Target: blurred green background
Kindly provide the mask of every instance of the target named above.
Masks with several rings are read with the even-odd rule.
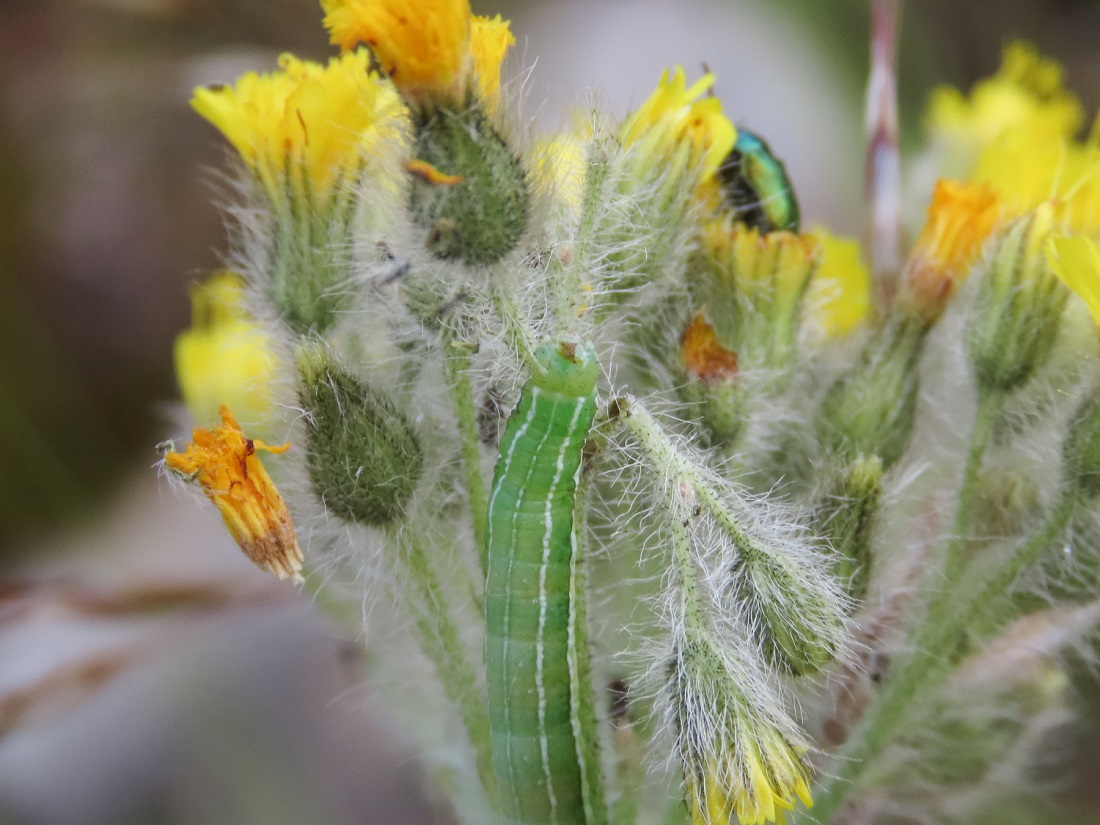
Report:
[[[360,677],[306,597],[271,587],[233,553],[214,518],[191,501],[166,500],[153,470],[157,440],[180,431],[171,355],[173,338],[189,323],[188,285],[217,268],[227,240],[216,204],[226,152],[215,131],[188,109],[190,90],[197,84],[231,80],[246,69],[270,70],[281,50],[319,59],[330,54],[315,0],[0,0],[0,675],[0,740],[0,822],[10,789],[40,775],[45,789],[18,797],[9,816],[25,822],[415,822],[432,816],[423,803],[385,801],[414,799],[418,780],[404,751],[373,747],[377,731],[366,722],[318,735],[335,698],[355,690]],[[705,60],[718,73],[718,92],[731,116],[765,134],[790,168],[808,218],[857,235],[861,228],[861,102],[867,64],[865,0],[544,0],[477,0],[474,11],[510,17],[519,42],[511,68],[535,67],[523,90],[529,115],[544,129],[559,125],[598,88],[602,105],[621,115],[651,90],[662,67],[680,62],[694,75]],[[899,54],[904,145],[919,146],[921,104],[932,86],[947,81],[963,88],[996,69],[1003,43],[1022,35],[1065,64],[1068,80],[1091,113],[1100,105],[1100,0],[907,0]],[[26,721],[37,700],[12,673],[53,674],[62,662],[96,648],[80,635],[106,616],[115,625],[140,617],[160,663],[126,680],[127,660],[92,661],[75,682],[86,693],[109,682],[114,688],[91,721],[72,722],[70,701]],[[88,784],[87,797],[68,804],[48,783],[92,768],[78,759],[43,774],[59,753],[94,755],[104,751],[99,736],[130,743],[121,779]],[[223,717],[248,728],[233,745],[265,754],[238,783]],[[307,800],[264,796],[309,760],[318,761],[292,787],[313,789]],[[138,700],[180,684],[177,725],[164,724],[165,707]],[[314,727],[277,736],[266,730],[272,719],[300,714]],[[162,641],[184,625],[162,620],[182,612],[201,627],[174,647]],[[195,719],[221,735],[178,744]],[[175,582],[151,594],[132,591],[134,577]],[[221,586],[241,579],[254,588],[244,601]],[[191,778],[168,785],[146,762]],[[133,731],[119,739],[119,720],[146,731],[138,748]],[[113,589],[111,598],[80,590],[90,581]],[[243,699],[261,687],[272,694],[259,707]],[[43,615],[66,620],[36,636]],[[204,771],[213,751],[228,759]],[[134,805],[109,807],[122,796]]]

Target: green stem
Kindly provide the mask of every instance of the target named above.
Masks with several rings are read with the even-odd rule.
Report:
[[[587,577],[585,565],[591,554],[587,539],[587,525],[584,519],[588,483],[582,473],[582,480],[577,491],[577,519],[574,526],[576,540],[571,562],[570,595],[573,642],[569,655],[570,694],[573,698],[573,722],[577,727],[576,744],[582,770],[582,783],[586,825],[606,825],[608,821],[605,790],[596,713],[596,695],[593,684],[587,612]]]
[[[481,467],[482,461],[479,429],[470,374],[470,358],[462,343],[444,339],[444,370],[456,416],[460,438],[463,466],[475,541],[479,554],[482,576],[487,574],[487,548],[485,539],[488,513],[487,496]]]
[[[537,361],[534,356],[535,343],[529,327],[522,317],[519,307],[514,298],[504,287],[498,284],[492,291],[492,300],[504,327],[504,338],[510,349],[517,354],[526,367],[537,369]]]
[[[611,406],[616,409],[618,419],[636,439],[652,465],[666,478],[666,485],[676,483],[686,485],[696,497],[699,503],[729,535],[740,553],[749,561],[759,561],[766,558],[767,553],[745,530],[717,490],[722,484],[708,469],[684,456],[651,415],[630,396],[624,395],[613,399]]]
[[[967,544],[972,526],[974,507],[982,463],[1005,397],[1000,391],[980,391],[977,411],[971,435],[967,461],[959,492],[953,535],[946,552],[942,586],[934,603],[938,608],[950,596],[953,585],[957,583],[967,564]],[[930,618],[936,611],[930,611]]]
[[[497,785],[492,763],[490,727],[485,694],[480,688],[476,672],[464,653],[465,646],[448,606],[446,596],[428,556],[417,539],[405,536],[396,540],[416,595],[411,605],[422,648],[431,661],[448,697],[459,709],[474,752],[477,772],[491,805],[497,807]]]
[[[572,247],[572,259],[556,272],[551,281],[554,318],[560,330],[570,330],[576,322],[584,290],[584,278],[590,270],[589,259],[598,216],[604,205],[604,183],[607,176],[609,160],[599,148],[592,147],[586,162],[585,182],[580,213]]]
[[[952,671],[953,660],[951,654],[961,637],[981,616],[984,611],[999,601],[1021,574],[1034,566],[1053,541],[1062,533],[1077,507],[1078,499],[1073,493],[1068,493],[1027,541],[1018,547],[1007,561],[991,573],[989,579],[955,610],[947,613],[924,634],[921,644],[890,678],[868,708],[837,762],[835,776],[815,795],[814,820],[826,824],[846,800],[866,769],[892,740],[918,692],[934,692]]]

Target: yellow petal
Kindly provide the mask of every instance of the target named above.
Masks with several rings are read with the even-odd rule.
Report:
[[[470,41],[469,45],[478,98],[492,110],[497,104],[499,99],[501,67],[508,50],[515,45],[515,39],[509,27],[509,23],[498,15],[493,18],[474,16],[471,21]]]
[[[827,338],[840,338],[852,333],[868,320],[871,308],[872,283],[869,271],[863,259],[860,244],[856,239],[837,236],[822,228],[815,228],[810,234],[821,245],[818,264],[806,292],[804,322],[815,327]]]
[[[243,291],[239,276],[223,271],[192,291],[193,325],[177,337],[174,350],[177,377],[184,400],[195,422],[213,420],[222,404],[236,409],[247,424],[258,426],[270,418],[273,408],[271,389],[273,372],[270,340],[264,331],[244,310]]]
[[[380,65],[397,87],[406,95],[424,94],[457,98],[469,55],[471,16],[468,0],[323,0],[324,22],[333,43],[347,51],[361,44],[369,45]]]
[[[1078,236],[1052,238],[1048,241],[1046,249],[1047,258],[1054,273],[1076,294],[1085,301],[1095,323],[1100,327],[1100,246],[1092,239]]]
[[[309,198],[312,204],[323,203],[343,181],[359,169],[362,156],[382,140],[392,139],[392,128],[403,115],[403,107],[393,87],[369,70],[369,54],[364,49],[332,59],[326,66],[283,54],[279,71],[263,75],[248,72],[234,84],[195,89],[191,106],[221,131],[260,180],[272,201],[278,205],[288,198]]]
[[[624,143],[642,145],[654,154],[654,163],[661,163],[661,154],[668,155],[680,147],[687,147],[691,152],[693,161],[703,164],[703,180],[713,174],[732,149],[736,140],[736,131],[732,123],[722,112],[720,101],[715,97],[700,98],[713,84],[715,77],[708,73],[688,89],[683,68],[677,67],[670,73],[667,69],[662,75],[657,88],[635,113],[626,121],[623,132]]]

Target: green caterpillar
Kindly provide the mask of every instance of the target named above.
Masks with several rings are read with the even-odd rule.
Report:
[[[486,661],[494,771],[499,779],[503,812],[510,822],[528,825],[583,825],[604,820],[601,801],[592,800],[595,745],[583,741],[583,715],[592,711],[577,687],[578,668],[586,667],[583,616],[575,571],[577,548],[573,514],[583,448],[595,411],[599,365],[593,349],[581,343],[561,341],[539,345],[535,353],[536,368],[506,426],[495,471],[488,512],[487,547],[488,568],[485,597]]]

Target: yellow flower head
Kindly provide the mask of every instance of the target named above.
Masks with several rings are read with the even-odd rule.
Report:
[[[1005,48],[998,74],[977,83],[968,98],[952,87],[937,88],[930,98],[927,121],[934,140],[938,140],[954,158],[951,173],[968,177],[976,153],[1004,134],[1024,132],[1047,140],[1070,137],[1079,129],[1082,121],[1082,109],[1076,97],[1064,89],[1062,68],[1054,61],[1041,57],[1032,45],[1016,41]]]
[[[764,233],[736,221],[727,213],[705,224],[700,241],[700,253],[695,259],[700,268],[692,274],[693,291],[697,304],[706,308],[720,345],[736,352],[743,369],[753,369],[763,367],[779,369],[790,365],[798,341],[806,290],[817,266],[820,248],[815,237],[783,230]]]
[[[1100,236],[1100,140],[1094,138],[1084,143],[1059,136],[1050,137],[1040,133],[1019,130],[1006,133],[984,148],[976,165],[973,178],[995,189],[1012,212],[1022,213],[1046,201],[1052,201],[1057,221],[1069,232]]]
[[[470,51],[473,73],[476,81],[477,97],[491,108],[495,107],[499,101],[501,67],[508,51],[515,43],[515,39],[509,27],[509,23],[498,15],[494,18],[475,16],[471,20]]]
[[[1068,286],[1070,290],[1084,300],[1095,323],[1100,328],[1100,245],[1094,239],[1078,236],[1052,238],[1048,241],[1046,249],[1047,259],[1055,275]]]
[[[690,164],[702,164],[702,181],[711,178],[733,147],[736,140],[736,131],[731,121],[722,113],[721,102],[715,97],[700,97],[713,85],[715,77],[708,73],[690,87],[686,87],[686,76],[681,66],[670,72],[665,70],[655,91],[625,123],[622,137],[625,144],[638,146],[642,152],[652,153],[656,162],[687,150]]]
[[[369,54],[362,49],[330,60],[327,66],[285,55],[280,58],[280,71],[262,75],[247,72],[232,86],[199,87],[192,98],[192,107],[223,133],[256,175],[274,204],[283,205],[289,200],[307,198],[314,204],[322,204],[340,184],[358,173],[364,153],[390,135],[390,129],[398,122],[404,108],[391,85],[369,70]]]
[[[471,14],[468,0],[321,0],[325,14],[324,23],[330,34],[331,41],[346,51],[364,43],[370,47],[382,68],[404,95],[460,99],[470,54]]]
[[[228,530],[246,556],[258,566],[284,579],[302,580],[300,574],[303,559],[292,520],[286,505],[256,453],[263,450],[278,454],[289,448],[289,443],[273,447],[261,441],[247,438],[227,407],[219,409],[222,425],[209,429],[195,428],[192,434],[193,440],[182,454],[171,449],[163,456],[166,466],[177,473],[197,482],[219,511]]]
[[[736,747],[729,745],[720,758],[711,760],[701,777],[688,774],[687,797],[693,825],[729,825],[735,816],[739,825],[763,825],[768,822],[784,825],[786,811],[793,809],[796,796],[809,809],[813,804],[804,765],[798,752],[778,735],[761,740],[753,738],[750,731],[742,731],[745,735]]]
[[[755,304],[764,301],[772,302],[779,312],[786,313],[793,310],[802,299],[808,282],[818,264],[819,244],[814,236],[782,231],[764,233],[727,218],[710,221],[704,231],[702,245],[708,259],[720,275],[730,281],[731,289]]]
[[[234,273],[221,272],[193,290],[191,296],[193,311],[192,327],[179,335],[175,343],[175,362],[178,381],[185,402],[194,421],[213,420],[222,404],[236,409],[246,423],[259,425],[268,418],[272,409],[270,385],[272,376],[271,340],[244,310],[241,280]]]
[[[823,228],[817,228],[810,235],[818,242],[820,250],[817,267],[810,281],[805,298],[804,322],[816,328],[822,338],[839,338],[849,335],[867,321],[871,310],[872,282],[869,271],[863,259],[859,242],[854,239],[834,235]]]
[[[939,317],[958,285],[965,278],[987,238],[1004,219],[1004,208],[994,192],[984,185],[964,184],[949,180],[941,180],[936,184],[925,224],[912,250],[905,272],[905,289],[913,307],[921,317],[930,323]]]

